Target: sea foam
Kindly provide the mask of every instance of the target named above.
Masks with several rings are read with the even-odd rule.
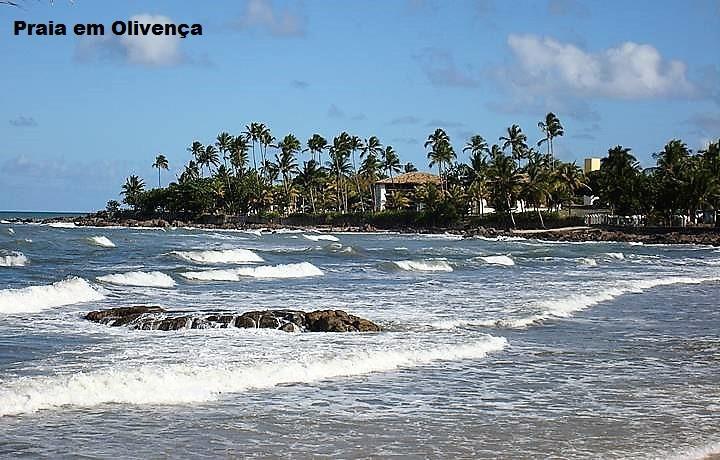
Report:
[[[263,262],[263,258],[250,250],[237,248],[239,249],[215,250],[187,251],[175,251],[171,253],[175,256],[186,261],[201,264],[241,264]]]
[[[504,319],[495,321],[485,321],[482,325],[514,328],[524,328],[542,321],[555,318],[567,318],[577,312],[628,293],[640,293],[655,287],[679,284],[697,284],[720,281],[720,277],[710,277],[702,278],[673,276],[671,277],[617,282],[615,286],[601,290],[592,294],[576,294],[560,299],[542,301],[535,305],[539,313],[525,317]]]
[[[161,365],[124,365],[120,363],[109,369],[43,377],[32,377],[5,381],[0,390],[0,416],[14,415],[67,406],[89,407],[110,403],[144,405],[171,404],[184,404],[218,400],[228,394],[295,383],[311,383],[334,378],[349,377],[426,365],[438,361],[452,361],[484,358],[489,353],[502,350],[507,344],[506,338],[489,336],[463,345],[449,345],[420,349],[411,348],[379,351],[355,350],[349,349],[342,358],[289,361],[250,365],[205,367],[185,364]]]
[[[76,224],[72,222],[53,222],[46,225],[50,226],[48,227],[57,228],[75,228]]]
[[[443,260],[400,260],[398,261],[394,261],[390,263],[393,267],[404,271],[421,272],[432,272],[436,271],[443,272],[451,272],[454,270],[447,261]]]
[[[13,251],[8,254],[4,255],[0,253],[0,267],[19,267],[24,266],[28,263],[28,258],[24,254],[20,252]]]
[[[497,265],[508,266],[514,266],[515,264],[514,260],[510,256],[504,255],[494,255],[490,256],[486,256],[478,257],[487,264]]]
[[[88,242],[93,245],[106,248],[114,248],[116,247],[115,243],[108,238],[104,236],[92,236],[88,238]]]
[[[0,290],[0,313],[10,314],[15,313],[28,313],[40,311],[49,308],[84,302],[101,300],[105,297],[90,285],[85,279],[74,277],[49,285],[35,286],[17,289],[6,289]]]
[[[336,242],[341,241],[336,236],[327,234],[321,234],[313,235],[303,234],[303,237],[309,240],[317,242],[318,241],[329,241]]]
[[[127,273],[111,274],[98,277],[97,280],[112,284],[128,286],[150,287],[169,288],[173,287],[177,284],[171,277],[164,273],[157,271],[148,272],[138,271],[125,272]]]
[[[301,263],[283,264],[272,266],[245,267],[235,269],[213,270],[198,271],[181,273],[180,275],[189,280],[206,281],[239,281],[242,277],[263,278],[297,278],[319,276],[324,274],[322,270],[310,263],[306,262]]]

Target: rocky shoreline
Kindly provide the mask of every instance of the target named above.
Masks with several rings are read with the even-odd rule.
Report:
[[[173,228],[192,228],[222,230],[263,230],[271,233],[281,229],[292,229],[308,231],[317,230],[327,232],[366,232],[416,234],[447,234],[460,236],[466,238],[481,237],[492,238],[515,237],[553,241],[583,242],[588,241],[611,242],[627,242],[649,244],[692,244],[720,246],[720,228],[706,227],[690,227],[682,229],[652,228],[623,228],[577,227],[566,229],[511,230],[479,227],[428,227],[406,226],[387,228],[377,228],[370,225],[358,226],[342,226],[318,225],[310,227],[304,227],[266,223],[261,224],[253,223],[228,223],[222,224],[175,221],[170,222],[160,219],[137,220],[133,219],[109,219],[95,215],[88,215],[81,217],[68,217],[43,220],[41,223],[71,223],[83,227],[104,227]],[[27,223],[38,221],[25,219],[16,222]]]
[[[92,311],[86,314],[85,319],[94,322],[114,327],[124,326],[136,330],[150,330],[171,331],[184,329],[233,328],[254,328],[273,329],[289,332],[378,332],[382,329],[372,321],[349,314],[342,310],[319,310],[308,312],[296,310],[270,310],[245,312],[241,314],[223,313],[201,313],[190,314],[179,312],[171,312],[156,306],[131,306]]]

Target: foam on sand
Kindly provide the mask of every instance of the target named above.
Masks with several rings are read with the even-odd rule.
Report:
[[[0,267],[19,267],[24,266],[28,263],[28,258],[24,254],[20,252],[13,251],[8,254],[4,255],[0,252]]]
[[[512,328],[522,328],[551,319],[567,318],[578,312],[603,302],[608,301],[625,294],[632,293],[641,293],[655,287],[679,284],[697,284],[720,281],[720,277],[711,277],[701,278],[672,276],[672,277],[616,282],[614,286],[604,289],[592,294],[576,294],[563,298],[539,302],[536,306],[539,313],[525,317],[504,319],[496,321],[485,321],[482,325]]]
[[[509,266],[514,266],[515,264],[514,260],[510,256],[504,255],[494,255],[490,256],[483,256],[478,258],[488,264],[496,265]]]
[[[395,268],[405,271],[418,272],[451,272],[454,270],[446,260],[406,260],[392,261],[391,265]]]
[[[169,288],[173,287],[177,284],[170,276],[158,271],[147,272],[139,271],[125,272],[127,273],[112,274],[98,277],[96,280],[112,284],[128,286],[149,287]]]
[[[48,285],[34,286],[17,289],[6,289],[0,290],[0,313],[8,314],[37,312],[49,308],[84,302],[101,300],[105,297],[90,285],[84,278],[73,277]]]
[[[427,365],[437,361],[451,361],[480,359],[486,357],[488,353],[500,351],[508,344],[505,338],[487,336],[470,343],[420,348],[402,348],[394,350],[350,350],[341,358],[317,358],[300,361],[287,361],[248,365],[201,366],[184,364],[158,365],[119,365],[109,369],[61,375],[23,378],[5,381],[0,390],[0,416],[14,415],[67,406],[91,407],[109,403],[144,405],[196,403],[217,400],[227,394],[274,387],[279,385],[297,383],[312,383],[325,380],[384,372]]]
[[[204,281],[240,281],[243,277],[260,278],[299,278],[325,275],[319,268],[312,264],[307,262],[300,263],[283,264],[272,266],[245,267],[236,269],[210,270],[180,273],[180,275],[189,280]]]
[[[303,234],[303,237],[309,240],[317,242],[318,241],[328,241],[339,242],[340,240],[336,236],[327,234],[321,234],[313,235]]]
[[[115,243],[108,238],[104,236],[92,236],[88,238],[89,243],[96,246],[107,248],[114,248],[116,247]]]
[[[264,259],[252,251],[245,249],[238,249],[216,250],[182,251],[175,251],[170,253],[183,260],[194,263],[205,264],[241,264],[263,262]]]

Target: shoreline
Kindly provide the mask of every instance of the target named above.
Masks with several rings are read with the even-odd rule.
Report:
[[[633,228],[618,228],[581,226],[538,229],[503,229],[465,226],[445,227],[399,226],[380,228],[371,225],[355,226],[315,225],[310,226],[286,225],[269,222],[265,223],[223,224],[176,221],[168,222],[162,219],[107,219],[90,214],[82,217],[63,216],[46,219],[29,218],[4,220],[0,223],[39,224],[73,224],[79,227],[98,228],[176,228],[235,231],[251,231],[264,230],[272,232],[284,229],[309,232],[318,231],[335,233],[420,234],[444,234],[467,238],[521,238],[560,242],[613,242],[643,244],[690,244],[720,246],[720,228],[704,227],[691,227],[682,229],[645,227]]]

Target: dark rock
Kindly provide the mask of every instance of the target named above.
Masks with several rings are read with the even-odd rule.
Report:
[[[257,324],[255,320],[251,317],[244,314],[237,317],[235,321],[235,327],[240,328],[256,328]]]
[[[341,310],[320,310],[307,313],[296,310],[271,310],[246,312],[239,316],[228,314],[214,314],[191,316],[170,313],[159,307],[136,306],[115,308],[90,312],[84,317],[88,320],[114,326],[127,326],[133,329],[169,331],[183,329],[200,329],[216,327],[259,328],[279,329],[288,332],[298,332],[306,330],[313,332],[376,332],[381,330],[378,325],[366,319],[351,315]]]

